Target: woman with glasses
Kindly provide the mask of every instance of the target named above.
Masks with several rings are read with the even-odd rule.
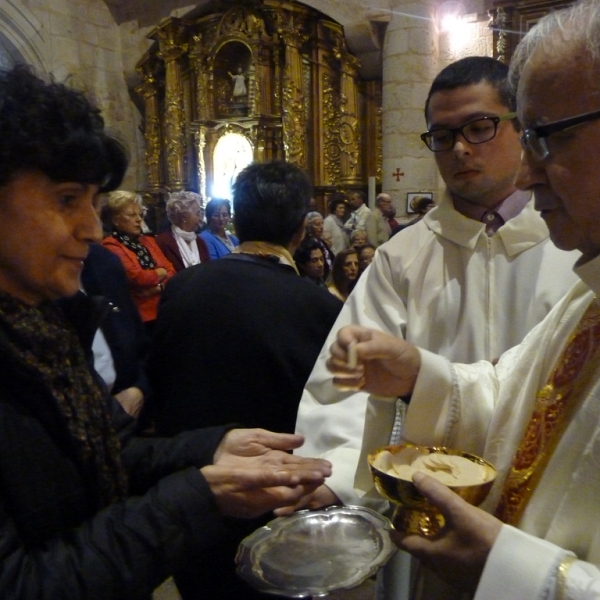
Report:
[[[177,272],[185,268],[208,261],[210,257],[206,243],[199,237],[198,232],[203,221],[204,213],[202,197],[196,193],[188,191],[172,192],[166,203],[166,211],[171,227],[156,236],[156,241],[166,258],[170,261]]]
[[[130,286],[132,297],[149,334],[156,319],[160,297],[169,278],[176,272],[164,255],[153,238],[142,234],[143,211],[141,198],[136,193],[125,191],[116,191],[108,194],[108,200],[103,211],[112,224],[112,234],[102,240],[102,244],[119,257],[125,269]]]
[[[208,247],[209,253],[211,259],[218,259],[232,252],[239,244],[238,238],[232,234],[228,232],[226,228],[231,217],[231,204],[229,200],[215,198],[208,202],[205,210],[208,228],[199,235]]]

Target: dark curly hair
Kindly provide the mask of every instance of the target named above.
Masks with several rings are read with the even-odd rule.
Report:
[[[0,186],[5,186],[17,174],[29,171],[39,171],[56,182],[70,181],[98,185],[102,192],[114,190],[120,185],[128,165],[128,156],[124,146],[104,130],[104,122],[99,110],[91,105],[82,93],[55,82],[47,83],[33,73],[28,66],[18,65],[12,69],[0,71]]]

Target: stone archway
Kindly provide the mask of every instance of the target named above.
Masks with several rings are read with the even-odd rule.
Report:
[[[36,17],[20,2],[12,0],[5,0],[0,7],[0,51],[4,58],[2,66],[10,66],[19,62],[27,63],[40,73],[48,73],[48,68],[44,58],[44,50],[45,42],[42,35],[43,27]]]

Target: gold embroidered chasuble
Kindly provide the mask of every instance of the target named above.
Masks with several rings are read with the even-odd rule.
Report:
[[[500,501],[496,511],[496,516],[508,524],[517,525],[553,453],[578,406],[585,397],[585,392],[599,357],[600,341],[600,307],[594,300],[569,338],[560,358],[551,372],[547,382],[538,394],[531,418],[514,458],[504,486]]]

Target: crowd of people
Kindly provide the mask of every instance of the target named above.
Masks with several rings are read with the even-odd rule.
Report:
[[[173,576],[183,599],[264,598],[235,575],[235,551],[242,538],[277,514],[338,504],[364,504],[386,511],[368,471],[366,455],[377,447],[401,441],[452,447],[482,456],[495,465],[499,474],[485,503],[476,509],[426,475],[413,475],[414,485],[443,512],[446,524],[434,539],[391,532],[400,550],[378,576],[381,600],[454,600],[467,593],[479,600],[526,598],[584,600],[600,599],[600,546],[597,519],[600,377],[600,236],[594,212],[598,209],[600,8],[596,0],[581,0],[540,20],[517,47],[510,67],[490,57],[465,57],[447,66],[434,78],[423,109],[427,130],[420,138],[433,154],[447,193],[437,207],[428,197],[415,200],[416,218],[404,225],[396,221],[391,196],[381,192],[370,210],[361,191],[331,195],[327,217],[316,211],[310,179],[297,166],[283,161],[253,163],[239,173],[230,199],[212,199],[205,207],[201,195],[188,191],[172,193],[166,201],[167,227],[155,236],[148,233],[141,197],[119,189],[128,164],[125,148],[105,130],[101,114],[81,93],[39,77],[23,66],[0,72],[0,372],[0,531],[0,597],[9,598],[147,599],[166,577]]]

